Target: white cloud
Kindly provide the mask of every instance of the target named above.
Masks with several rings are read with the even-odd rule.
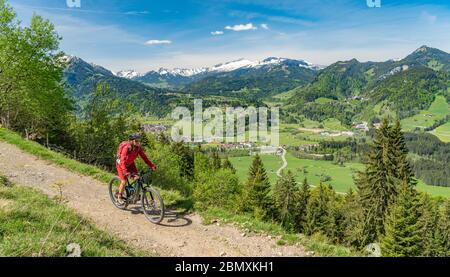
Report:
[[[125,12],[126,15],[146,15],[150,13],[149,11],[128,11],[130,12]]]
[[[420,18],[421,16],[421,19],[429,24],[434,24],[436,22],[437,18],[437,16],[435,15],[433,15],[425,11],[423,13],[422,11]]]
[[[223,35],[225,33],[222,31],[213,31],[215,32],[211,32],[211,35],[215,36],[219,35]]]
[[[173,42],[169,40],[149,40],[145,42],[145,44],[150,45],[155,45],[166,44],[170,44]]]
[[[260,25],[261,27],[262,28],[266,30],[269,30],[268,24],[267,24],[264,23]]]
[[[229,30],[238,31],[255,30],[258,28],[251,23],[247,23],[249,24],[241,24],[230,26],[226,26],[225,29]]]

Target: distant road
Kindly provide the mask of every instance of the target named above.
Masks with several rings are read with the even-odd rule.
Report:
[[[283,151],[281,156],[282,162],[283,160],[283,165],[278,169],[276,173],[278,177],[281,177],[281,174],[284,169],[288,166],[288,163],[285,156],[286,156],[286,151],[285,149],[281,147],[282,151]]]

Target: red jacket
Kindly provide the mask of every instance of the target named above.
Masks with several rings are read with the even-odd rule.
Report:
[[[150,168],[154,168],[155,166],[148,158],[145,153],[142,147],[134,147],[134,149],[128,141],[124,141],[119,145],[117,153],[117,158],[116,163],[118,167],[122,172],[125,176],[126,175],[130,172],[127,172],[127,168],[131,166],[132,164],[134,167],[134,162],[138,155],[139,155]]]

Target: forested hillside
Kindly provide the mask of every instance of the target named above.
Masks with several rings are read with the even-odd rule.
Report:
[[[115,76],[112,72],[100,66],[90,64],[77,57],[66,56],[63,59],[66,65],[64,72],[64,79],[66,82],[66,88],[70,96],[79,107],[92,100],[93,94],[99,84],[107,84],[110,90],[120,99],[125,103],[127,102],[133,104],[136,109],[142,113],[147,113],[156,116],[164,116],[170,111],[167,107],[169,98],[164,90],[150,87],[135,81]]]
[[[429,108],[437,94],[448,95],[448,90],[450,86],[450,78],[447,67],[450,55],[442,51],[424,46],[402,60],[398,61],[376,62],[370,62],[362,63],[354,59],[349,61],[338,62],[320,71],[311,83],[297,88],[290,92],[291,98],[285,101],[287,110],[292,114],[303,114],[307,117],[314,120],[322,120],[332,117],[339,119],[343,124],[348,124],[359,119],[372,120],[379,118],[388,113],[403,118],[411,116]],[[330,100],[325,102],[316,102],[320,98],[325,98]],[[431,66],[437,64],[441,66]]]
[[[247,98],[262,98],[286,91],[294,88],[298,86],[306,84],[312,80],[316,73],[315,69],[309,67],[300,61],[290,60],[285,60],[277,64],[270,64],[255,68],[244,68],[228,72],[215,74],[191,83],[185,86],[183,90],[194,94],[205,95],[217,95]]]

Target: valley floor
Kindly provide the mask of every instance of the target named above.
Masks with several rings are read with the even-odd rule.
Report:
[[[62,183],[62,193],[67,205],[75,210],[82,216],[89,219],[99,227],[113,234],[133,246],[161,256],[306,256],[307,252],[302,246],[294,245],[277,246],[277,238],[263,235],[243,235],[241,230],[235,226],[219,224],[203,225],[201,217],[196,214],[185,214],[174,211],[169,211],[161,225],[156,225],[149,223],[139,209],[124,211],[115,208],[110,201],[106,184],[92,178],[79,175],[23,152],[14,145],[0,142],[0,173],[18,185],[32,187],[51,197],[58,196],[60,192],[55,187],[55,183]]]

